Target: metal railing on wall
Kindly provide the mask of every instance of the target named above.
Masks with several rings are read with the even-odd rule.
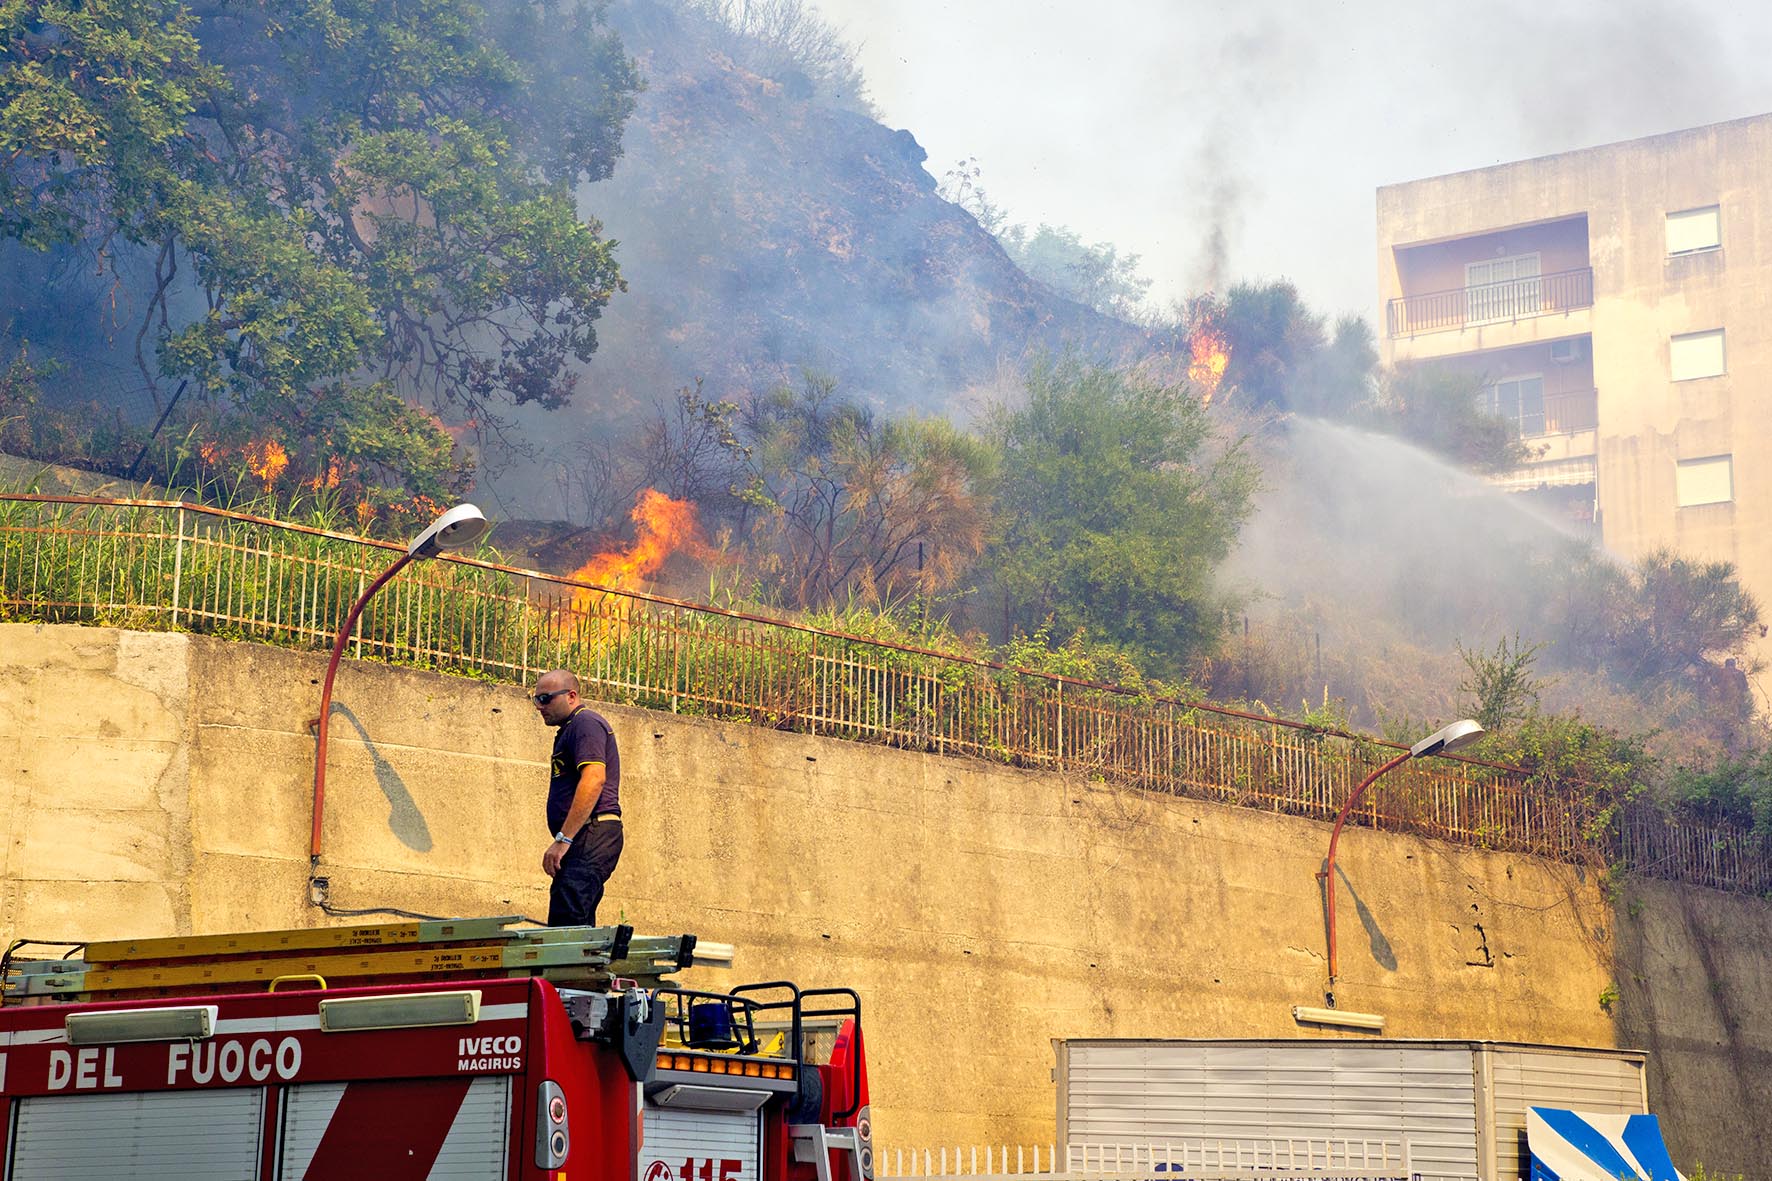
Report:
[[[367,606],[350,641],[349,655],[527,684],[548,668],[572,668],[593,698],[922,750],[1081,773],[1111,783],[1329,821],[1362,777],[1399,748],[1378,740],[1210,705],[1162,698],[1003,665],[449,555],[408,569]],[[184,502],[0,494],[0,618],[166,628],[301,647],[328,647],[354,599],[400,546]],[[1613,860],[1620,853],[1616,831],[1601,821],[1609,802],[1588,790],[1480,761],[1444,758],[1406,763],[1360,805],[1355,821],[1389,830],[1569,861]],[[1744,829],[1714,836],[1741,852],[1719,860],[1688,834],[1665,835],[1642,818],[1621,849],[1651,857],[1661,875],[1726,889],[1764,890],[1765,852]]]

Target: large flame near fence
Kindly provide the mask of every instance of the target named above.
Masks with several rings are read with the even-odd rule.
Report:
[[[700,547],[699,529],[695,507],[689,501],[673,499],[648,487],[641,492],[630,517],[636,527],[636,540],[628,550],[601,553],[592,557],[570,576],[575,580],[590,582],[609,588],[623,588],[656,572],[672,554],[687,547]]]
[[[695,507],[690,501],[673,499],[649,487],[641,492],[629,518],[635,523],[635,541],[630,548],[597,554],[572,573],[571,579],[610,589],[626,589],[656,573],[673,554],[686,549],[693,554],[704,549]],[[624,623],[634,604],[629,598],[580,589],[573,594],[573,616],[598,619],[605,639]]]
[[[1188,371],[1190,380],[1201,392],[1202,404],[1209,404],[1217,391],[1229,362],[1229,343],[1223,332],[1208,322],[1196,327],[1190,334],[1190,346],[1191,358]]]

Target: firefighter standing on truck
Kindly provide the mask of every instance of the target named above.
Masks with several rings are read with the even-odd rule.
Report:
[[[579,699],[579,681],[570,671],[556,670],[541,675],[532,698],[543,721],[558,730],[552,749],[546,818],[554,837],[541,862],[552,882],[548,926],[595,925],[596,910],[604,892],[604,884],[616,867],[624,844],[619,799],[620,763],[616,740],[608,721]]]

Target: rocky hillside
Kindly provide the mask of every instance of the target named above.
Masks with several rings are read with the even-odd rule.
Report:
[[[612,179],[583,189],[580,205],[614,237],[629,290],[615,300],[599,330],[601,345],[571,410],[525,423],[532,438],[575,439],[588,427],[645,414],[656,398],[699,378],[710,397],[796,380],[805,367],[833,375],[848,394],[883,408],[951,409],[970,387],[1034,351],[1075,350],[1117,358],[1140,350],[1141,332],[1055,294],[1024,275],[970,215],[940,198],[915,137],[820,97],[811,83],[787,69],[766,77],[733,61],[714,22],[669,0],[619,0],[609,14],[641,68],[647,87],[623,137],[624,154]],[[568,463],[569,444],[559,443],[551,458]]]

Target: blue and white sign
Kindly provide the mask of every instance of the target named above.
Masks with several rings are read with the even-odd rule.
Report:
[[[1674,1166],[1664,1142],[1656,1115],[1592,1114],[1534,1106],[1528,1111],[1527,1142],[1531,1157],[1531,1181],[1617,1181],[1634,1177],[1642,1181],[1685,1181]]]

